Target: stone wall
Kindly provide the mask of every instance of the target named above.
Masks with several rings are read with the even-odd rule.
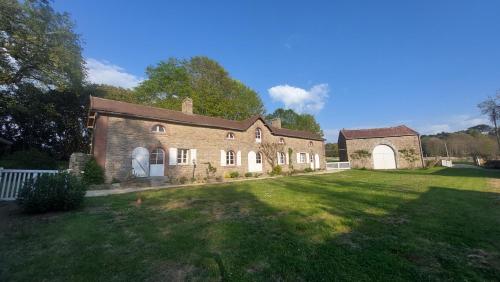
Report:
[[[377,145],[387,145],[392,148],[395,153],[396,161],[396,168],[409,168],[422,167],[422,162],[420,144],[418,136],[401,136],[399,137],[371,138],[367,139],[359,139],[345,140],[345,145],[346,153],[344,156],[350,161],[353,168],[360,168],[364,167],[369,169],[373,169],[373,161],[372,157],[365,160],[355,160],[350,157],[352,153],[358,150],[365,150],[372,154],[374,149]],[[410,163],[402,157],[399,151],[406,149],[414,149],[419,159],[413,163]]]
[[[69,163],[69,167],[68,167],[71,173],[77,176],[80,176],[82,171],[83,171],[85,166],[92,156],[90,154],[80,153],[72,153],[70,157]]]
[[[186,177],[190,178],[194,175],[197,179],[206,177],[207,161],[218,170],[216,175],[222,176],[236,170],[242,175],[248,172],[248,155],[249,151],[258,152],[260,144],[255,141],[255,131],[258,126],[262,131],[262,142],[278,143],[280,138],[285,139],[284,152],[288,156],[288,148],[292,148],[293,152],[291,163],[295,169],[301,170],[311,166],[310,163],[297,163],[296,153],[301,152],[312,154],[318,154],[320,159],[320,169],[324,169],[325,165],[324,152],[324,142],[320,141],[278,136],[273,136],[264,123],[260,120],[243,132],[212,128],[192,126],[138,119],[109,116],[107,124],[105,171],[107,182],[113,178],[124,180],[131,176],[132,168],[132,151],[138,147],[143,147],[151,151],[157,148],[162,148],[165,152],[165,175],[173,178]],[[181,165],[169,165],[169,148],[197,149],[197,163],[196,168],[193,164]],[[221,166],[221,150],[239,152],[241,156],[241,165],[227,166]],[[167,132],[161,133],[151,132],[151,128],[158,124],[164,126]],[[264,157],[262,174],[271,170],[271,166]],[[227,139],[227,135],[231,131],[234,135],[234,140]],[[288,163],[282,167],[286,171],[288,167]]]

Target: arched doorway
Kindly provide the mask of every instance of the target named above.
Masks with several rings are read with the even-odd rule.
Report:
[[[156,148],[151,152],[150,159],[150,176],[164,176],[164,164],[165,154],[164,150],[160,148]]]
[[[132,173],[137,177],[147,177],[149,174],[149,152],[146,148],[140,147],[138,147],[133,150],[132,155]]]
[[[372,155],[373,159],[374,169],[396,169],[396,163],[395,154],[393,150],[390,146],[384,145],[377,145],[374,149]]]

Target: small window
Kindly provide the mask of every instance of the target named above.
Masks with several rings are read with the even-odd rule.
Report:
[[[285,142],[284,138],[280,138],[279,140],[279,144],[285,144]]]
[[[160,125],[155,125],[154,127],[153,125],[152,132],[159,133],[165,133],[165,131],[166,131],[164,126]]]
[[[312,147],[313,146],[313,142],[311,140],[309,143],[309,147]]]
[[[227,134],[226,139],[232,140],[236,137],[234,137],[234,133],[230,132],[228,133]]]
[[[286,163],[286,157],[285,153],[281,152],[279,152],[278,164],[282,165]]]
[[[187,149],[178,149],[177,152],[177,163],[180,164],[188,164],[188,154],[189,150]]]
[[[256,128],[255,132],[255,136],[256,142],[261,142],[262,138],[262,130],[260,128]]]
[[[160,148],[156,148],[158,149],[153,150],[150,155],[150,164],[154,165],[157,164],[164,164],[164,150]]]
[[[235,163],[235,155],[234,151],[227,151],[226,154],[226,165],[234,165]]]
[[[262,164],[262,155],[259,151],[256,155],[256,164]]]
[[[300,153],[300,163],[306,163],[307,159],[306,158],[306,153]]]

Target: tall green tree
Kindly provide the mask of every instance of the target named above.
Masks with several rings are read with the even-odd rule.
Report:
[[[237,120],[245,119],[254,115],[264,113],[264,106],[258,94],[242,83],[230,77],[227,71],[217,62],[206,57],[194,57],[187,60],[183,60],[172,58],[168,59],[146,69],[147,79],[140,84],[135,90],[134,101],[138,103],[171,109],[179,110],[183,99],[188,96],[193,99],[194,113]]]
[[[324,136],[320,126],[312,115],[308,114],[299,114],[291,109],[286,109],[278,108],[273,113],[266,116],[266,119],[269,120],[276,118],[281,118],[281,123],[283,128],[298,130],[308,131]]]
[[[29,83],[52,88],[64,88],[80,86],[85,75],[84,68],[84,61],[81,54],[80,38],[74,31],[74,25],[68,14],[55,12],[50,5],[49,1],[39,0],[27,0],[23,1],[11,0],[0,0],[0,85],[13,89],[23,83]]]

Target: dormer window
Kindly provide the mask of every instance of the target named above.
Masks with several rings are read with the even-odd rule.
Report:
[[[165,133],[166,131],[164,126],[158,124],[154,126],[153,125],[152,132],[159,133]]]
[[[228,133],[227,134],[226,139],[231,140],[233,140],[235,138],[234,133],[230,132]]]
[[[260,143],[262,140],[262,130],[260,128],[256,128],[255,133],[255,138],[257,143]]]
[[[280,138],[279,140],[279,144],[285,144],[285,142],[284,138]]]

